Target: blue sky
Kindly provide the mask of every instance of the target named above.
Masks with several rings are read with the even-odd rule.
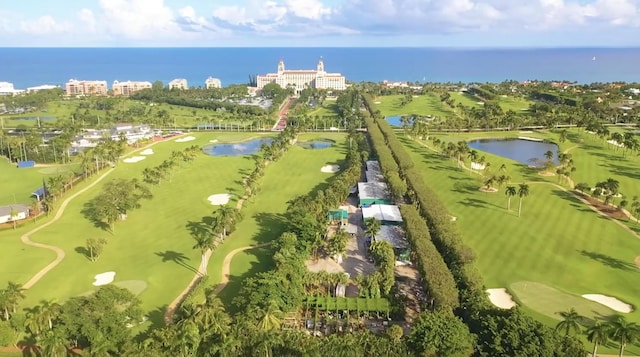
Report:
[[[71,46],[92,47],[219,46],[352,46],[543,47],[640,46],[640,0],[81,0],[0,0],[0,47]]]

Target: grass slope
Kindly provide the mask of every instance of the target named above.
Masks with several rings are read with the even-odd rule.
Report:
[[[15,203],[20,203],[29,205],[32,201],[31,193],[42,186],[42,182],[49,177],[55,176],[76,169],[76,165],[70,165],[51,167],[39,167],[18,169],[16,165],[6,160],[0,158],[0,180],[1,184],[0,195],[0,205],[5,205]]]
[[[450,117],[455,115],[452,109],[443,104],[436,93],[428,93],[423,95],[414,97],[411,102],[403,106],[400,105],[401,101],[404,96],[400,95],[393,95],[376,97],[375,101],[381,103],[376,105],[383,116],[408,115],[412,114],[423,115],[430,115],[442,118]]]

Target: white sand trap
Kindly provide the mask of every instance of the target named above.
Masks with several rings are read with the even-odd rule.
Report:
[[[326,173],[335,173],[339,171],[340,169],[339,165],[324,165],[320,170],[321,172]]]
[[[500,308],[505,309],[510,309],[516,306],[516,304],[513,300],[512,296],[509,294],[505,288],[497,288],[495,289],[488,289],[487,291],[489,294],[489,299],[491,303]]]
[[[181,138],[175,140],[175,142],[181,143],[182,142],[186,142],[195,140],[196,138],[192,136],[189,136]]]
[[[607,143],[620,147],[624,146],[624,144],[620,143],[616,142],[618,141],[612,140],[608,140]]]
[[[612,309],[612,310],[624,313],[629,313],[633,311],[633,307],[629,304],[625,303],[614,297],[598,294],[586,294],[581,296],[584,298],[598,303],[599,303]]]
[[[135,156],[133,157],[124,159],[123,162],[128,163],[135,163],[143,160],[147,158],[144,156]]]
[[[95,279],[94,283],[92,284],[95,286],[99,286],[106,285],[110,283],[114,280],[116,273],[112,271],[111,272],[107,272],[95,275],[94,279]]]
[[[450,217],[450,221],[454,222],[457,221],[457,217],[455,216],[448,216]]]
[[[216,139],[208,141],[211,143],[216,143],[219,141]]]
[[[373,103],[375,104],[381,104],[381,102],[380,101],[376,101],[376,102]]]
[[[471,168],[475,170],[483,170],[485,169],[485,165],[479,163],[473,162],[471,162]]]
[[[150,155],[154,154],[154,151],[151,149],[146,149],[139,153],[142,155]]]
[[[223,205],[227,204],[232,196],[233,195],[225,193],[223,194],[217,194],[211,195],[207,198],[209,202],[213,205]]]

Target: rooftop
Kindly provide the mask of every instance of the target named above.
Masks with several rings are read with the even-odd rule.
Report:
[[[363,207],[362,210],[363,219],[372,218],[380,221],[395,222],[402,222],[403,220],[398,206],[394,205],[383,205],[375,204],[368,207]]]
[[[358,187],[359,195],[360,199],[390,199],[388,188],[386,182],[359,182]]]
[[[404,249],[409,248],[409,245],[405,238],[405,232],[401,227],[397,226],[382,226],[379,232],[375,236],[376,240],[385,241],[389,242],[394,248]]]

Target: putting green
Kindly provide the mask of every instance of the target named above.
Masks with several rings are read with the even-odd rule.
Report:
[[[510,290],[521,304],[539,313],[557,320],[563,320],[558,312],[567,311],[573,307],[582,316],[610,316],[618,313],[605,306],[578,296],[563,292],[544,284],[538,282],[524,281],[520,281],[510,285]]]

